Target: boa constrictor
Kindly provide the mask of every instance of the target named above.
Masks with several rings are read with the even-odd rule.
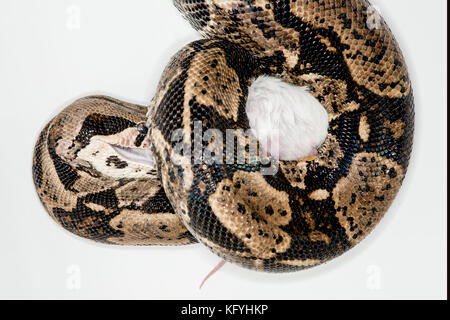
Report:
[[[37,191],[48,212],[59,224],[77,235],[106,243],[136,245],[180,245],[199,241],[226,260],[254,270],[277,272],[295,271],[317,265],[340,255],[361,241],[377,224],[391,205],[405,176],[411,152],[414,127],[414,105],[411,85],[403,56],[394,37],[379,13],[366,0],[174,0],[174,4],[205,39],[188,44],[176,54],[164,71],[147,117],[147,108],[100,96],[78,100],[53,119],[41,133],[34,153],[33,174]],[[250,153],[251,136],[242,134],[250,126],[245,111],[248,89],[254,79],[263,75],[277,77],[296,85],[309,87],[311,93],[327,110],[329,117],[328,136],[316,155],[294,161],[268,160]],[[211,154],[215,161],[198,161],[198,155]],[[230,141],[222,141],[230,128],[236,132]],[[215,134],[205,138],[212,128]]]

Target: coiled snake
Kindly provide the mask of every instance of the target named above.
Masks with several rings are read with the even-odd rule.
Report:
[[[100,96],[83,98],[73,103],[51,121],[41,133],[34,152],[33,175],[37,191],[48,212],[63,227],[80,236],[106,243],[134,245],[181,245],[199,241],[226,260],[254,270],[277,272],[295,271],[320,264],[340,255],[361,241],[378,223],[390,206],[404,179],[411,152],[414,127],[413,95],[405,61],[391,31],[375,9],[366,0],[174,0],[174,4],[205,39],[188,44],[174,56],[162,76],[147,119],[147,108]],[[251,137],[242,133],[250,126],[245,110],[248,89],[254,79],[262,75],[269,75],[299,86],[307,86],[312,94],[327,110],[329,117],[328,136],[316,155],[294,161],[267,159],[251,153]],[[211,155],[214,161],[198,161],[200,155]],[[231,128],[236,135],[222,142]]]

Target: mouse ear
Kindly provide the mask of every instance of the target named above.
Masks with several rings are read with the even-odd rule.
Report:
[[[123,147],[115,145],[111,145],[116,152],[125,160],[132,162],[141,164],[149,167],[150,168],[155,169],[156,165],[152,151],[148,148]]]

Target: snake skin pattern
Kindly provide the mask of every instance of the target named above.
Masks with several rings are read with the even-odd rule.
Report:
[[[411,152],[414,128],[414,105],[411,85],[403,56],[394,37],[379,13],[366,0],[174,0],[174,4],[191,24],[205,39],[188,44],[175,55],[163,73],[147,119],[148,135],[139,123],[146,120],[144,108],[104,97],[92,97],[79,100],[56,117],[43,131],[35,149],[34,178],[38,193],[53,218],[67,229],[81,236],[104,242],[120,244],[185,244],[199,241],[226,260],[257,271],[284,272],[300,270],[326,262],[353,247],[369,234],[388,210],[398,191],[405,176]],[[296,85],[309,87],[311,93],[327,110],[329,117],[328,135],[317,155],[294,161],[283,161],[271,158],[269,163],[251,152],[253,137],[242,133],[250,127],[245,108],[249,87],[254,79],[263,75],[277,77]],[[116,144],[126,148],[130,143],[147,150],[149,145],[157,167],[156,171],[126,161],[111,151]],[[210,154],[215,161],[197,161],[199,155]],[[231,128],[236,135],[222,142]]]
[[[102,96],[85,97],[76,101],[51,120],[41,133],[34,151],[33,176],[37,192],[46,209],[54,220],[70,232],[85,238],[109,244],[144,245],[180,245],[196,242],[176,216],[161,186],[155,169],[122,159],[112,146],[149,148],[149,140],[145,132],[140,132],[137,125],[146,120],[147,108]]]

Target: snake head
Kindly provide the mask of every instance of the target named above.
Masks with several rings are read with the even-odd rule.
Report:
[[[132,177],[139,179],[156,177],[156,168],[150,148],[150,141],[147,134],[149,129],[145,126],[147,108],[121,102],[111,98],[95,96],[81,99],[74,102],[53,119],[49,128],[48,139],[49,149],[53,151],[54,156],[73,168],[81,170],[91,175],[113,180]]]

